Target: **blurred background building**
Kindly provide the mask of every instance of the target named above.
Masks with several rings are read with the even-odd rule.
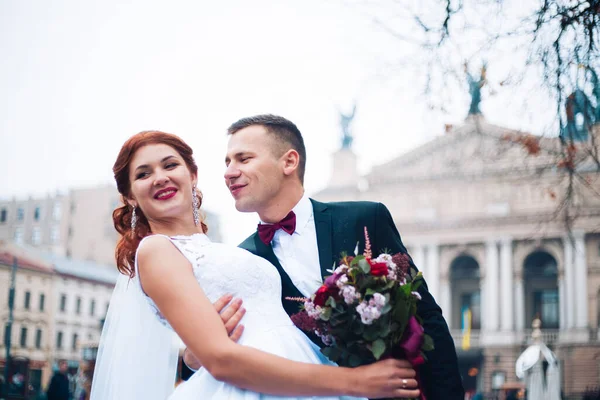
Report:
[[[600,382],[600,205],[600,183],[595,165],[583,163],[573,167],[575,179],[571,179],[556,155],[561,153],[560,138],[541,138],[488,123],[480,112],[471,112],[461,126],[447,126],[445,134],[373,169],[361,178],[356,169],[358,155],[343,141],[342,148],[333,155],[333,171],[329,186],[312,197],[321,201],[369,200],[382,202],[388,207],[414,262],[423,273],[430,291],[442,309],[456,343],[465,389],[472,394],[479,392],[489,393],[516,381],[515,362],[520,353],[531,343],[531,322],[538,317],[543,323],[543,341],[551,347],[561,361],[563,393],[580,393]],[[587,134],[578,136],[578,146],[600,138],[600,126],[596,125]]]
[[[112,222],[112,213],[120,204],[120,196],[114,185],[103,185],[82,189],[74,189],[65,194],[49,195],[43,198],[0,200],[0,240],[11,241],[20,244],[26,244],[59,255],[79,260],[87,260],[110,265],[114,265],[114,250],[118,237]],[[217,241],[222,241],[217,214],[204,211],[211,239]]]

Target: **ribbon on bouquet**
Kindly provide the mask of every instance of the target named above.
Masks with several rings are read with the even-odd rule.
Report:
[[[413,315],[409,320],[405,329],[402,339],[399,344],[400,349],[402,350],[406,358],[413,366],[416,372],[416,379],[420,393],[419,400],[426,400],[421,379],[419,377],[418,366],[422,365],[425,361],[420,350],[424,340],[424,329]]]

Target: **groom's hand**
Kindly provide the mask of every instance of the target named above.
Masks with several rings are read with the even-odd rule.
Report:
[[[240,338],[245,327],[239,323],[243,317],[246,311],[242,306],[242,300],[238,298],[232,301],[233,296],[228,294],[221,297],[213,304],[216,310],[220,315],[229,336],[232,341],[237,342]],[[186,348],[183,355],[183,361],[187,367],[195,371],[201,368],[201,364],[190,351]]]
[[[239,298],[233,299],[233,296],[228,294],[223,296],[214,303],[214,306],[216,310],[220,315],[229,336],[236,343],[242,335],[244,327],[239,323],[245,314],[246,310],[242,306],[243,301]],[[223,310],[226,306],[228,307],[224,310]]]

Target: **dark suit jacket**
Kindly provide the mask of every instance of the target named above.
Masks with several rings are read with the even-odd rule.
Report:
[[[322,276],[331,275],[327,271],[338,261],[341,253],[353,254],[358,241],[360,254],[364,249],[364,226],[368,229],[374,255],[386,250],[391,253],[407,253],[390,213],[383,204],[372,202],[350,202],[322,203],[312,200],[318,247],[320,265]],[[440,309],[424,284],[419,289],[422,299],[418,304],[418,314],[423,319],[425,332],[433,338],[435,349],[427,354],[428,362],[420,367],[420,375],[423,381],[425,393],[428,400],[464,400],[464,392],[458,368],[457,357],[454,343]],[[289,315],[299,311],[299,304],[284,297],[303,297],[280,264],[270,245],[264,245],[256,232],[239,245],[241,247],[271,262],[280,272],[282,287],[282,304]]]

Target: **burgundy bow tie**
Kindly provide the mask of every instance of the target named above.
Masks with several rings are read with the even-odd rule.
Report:
[[[296,216],[294,212],[290,211],[286,217],[279,222],[274,224],[258,224],[258,233],[261,240],[267,245],[269,245],[278,229],[282,229],[286,232],[291,235],[294,233],[296,225]]]

